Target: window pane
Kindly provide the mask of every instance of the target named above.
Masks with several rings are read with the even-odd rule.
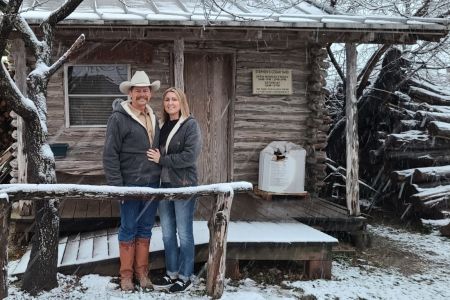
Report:
[[[117,97],[69,97],[69,109],[70,125],[106,125],[108,119],[112,112],[112,103]],[[126,101],[126,95],[122,98]]]
[[[69,95],[78,94],[113,94],[121,94],[119,90],[119,84],[128,79],[127,66],[125,65],[105,65],[101,66],[68,66],[68,91]]]

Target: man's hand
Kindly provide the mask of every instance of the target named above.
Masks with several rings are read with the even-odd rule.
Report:
[[[156,163],[160,163],[159,162],[161,155],[159,149],[149,149],[147,152],[147,154],[148,160],[152,161]]]

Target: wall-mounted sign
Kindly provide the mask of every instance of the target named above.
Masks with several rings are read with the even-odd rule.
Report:
[[[292,88],[292,73],[290,69],[252,69],[253,77],[253,94],[260,94],[283,95],[289,95],[293,93]]]

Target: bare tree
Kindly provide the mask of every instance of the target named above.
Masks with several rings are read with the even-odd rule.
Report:
[[[54,11],[40,24],[39,28],[42,32],[42,39],[38,38],[24,18],[20,14],[19,9],[23,0],[0,0],[0,10],[2,17],[0,28],[0,54],[4,51],[13,29],[19,33],[37,62],[27,76],[26,93],[22,93],[16,85],[3,64],[0,67],[0,98],[6,99],[13,111],[24,119],[24,128],[22,133],[26,142],[25,149],[28,159],[27,172],[28,176],[27,180],[31,183],[56,183],[55,164],[53,154],[48,144],[47,117],[47,86],[50,78],[66,61],[71,53],[84,42],[84,35],[80,36],[65,54],[57,60],[52,63],[52,53],[55,27],[57,23],[64,19],[79,6],[82,0],[67,0],[58,9]],[[22,288],[33,295],[43,290],[49,290],[57,286],[57,251],[59,228],[58,199],[35,201],[35,233],[33,237],[30,261],[23,279]]]

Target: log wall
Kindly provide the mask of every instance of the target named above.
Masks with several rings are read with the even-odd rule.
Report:
[[[62,67],[49,81],[47,101],[48,101],[48,116],[49,122],[48,127],[50,139],[49,143],[67,143],[70,145],[65,159],[56,159],[56,165],[57,171],[74,175],[103,175],[102,156],[106,127],[100,127],[80,128],[74,127],[66,128],[64,107],[65,103],[64,94],[64,71]],[[142,70],[146,71],[152,81],[157,79],[161,81],[161,89],[153,97],[151,104],[152,108],[156,111],[161,110],[161,92],[170,86],[169,65],[170,55],[168,43],[165,44],[157,44],[153,47],[146,47],[147,56],[151,57],[151,61],[145,61],[141,63],[136,63],[133,59],[133,52],[128,57],[121,57],[120,61],[113,61],[113,57],[108,57],[102,56],[102,61],[89,61],[90,57],[89,52],[95,52],[95,48],[88,45],[80,55],[81,59],[70,62],[73,64],[81,64],[91,63],[96,64],[103,63],[108,64],[108,63],[131,64],[131,72],[130,76],[137,70]]]
[[[321,46],[309,42],[307,34],[294,41],[279,40],[265,41],[185,41],[185,52],[207,51],[232,54],[236,58],[233,62],[234,78],[229,79],[234,85],[234,98],[232,102],[229,129],[231,156],[231,180],[245,180],[257,184],[260,152],[270,141],[281,140],[291,141],[304,147],[307,151],[306,176],[306,189],[312,192],[316,191],[325,175],[324,170],[326,135],[328,128],[326,120],[324,104],[324,89],[327,64],[324,61],[327,53]],[[69,143],[67,157],[56,161],[57,170],[74,175],[102,175],[102,149],[104,141],[105,128],[66,128],[64,117],[64,73],[62,69],[51,78],[48,91],[48,106],[50,142]],[[73,64],[92,62],[95,57],[94,63],[131,63],[131,75],[136,70],[145,70],[152,80],[161,80],[162,85],[161,90],[153,97],[152,106],[157,112],[161,108],[161,92],[173,82],[173,72],[169,69],[173,58],[172,54],[173,41],[158,42],[154,41],[141,42],[145,51],[150,51],[149,57],[138,55],[147,58],[140,64],[136,64],[134,56],[128,58],[121,55],[119,60],[114,61],[106,55],[103,46],[100,55],[90,55],[89,51],[95,52],[98,44],[88,44]],[[292,70],[293,86],[294,93],[290,95],[252,95],[252,70],[256,68],[286,68]],[[60,46],[57,52],[63,52],[65,48]]]
[[[259,154],[270,142],[283,140],[292,142],[303,146],[307,145],[307,122],[311,111],[308,104],[307,88],[308,84],[308,78],[311,74],[307,57],[307,49],[304,45],[300,48],[293,50],[261,50],[254,48],[238,50],[236,65],[236,95],[234,117],[234,152],[233,157],[234,161],[233,180],[246,180],[256,184],[258,183]],[[252,95],[252,72],[253,68],[283,68],[292,69],[293,95]]]

